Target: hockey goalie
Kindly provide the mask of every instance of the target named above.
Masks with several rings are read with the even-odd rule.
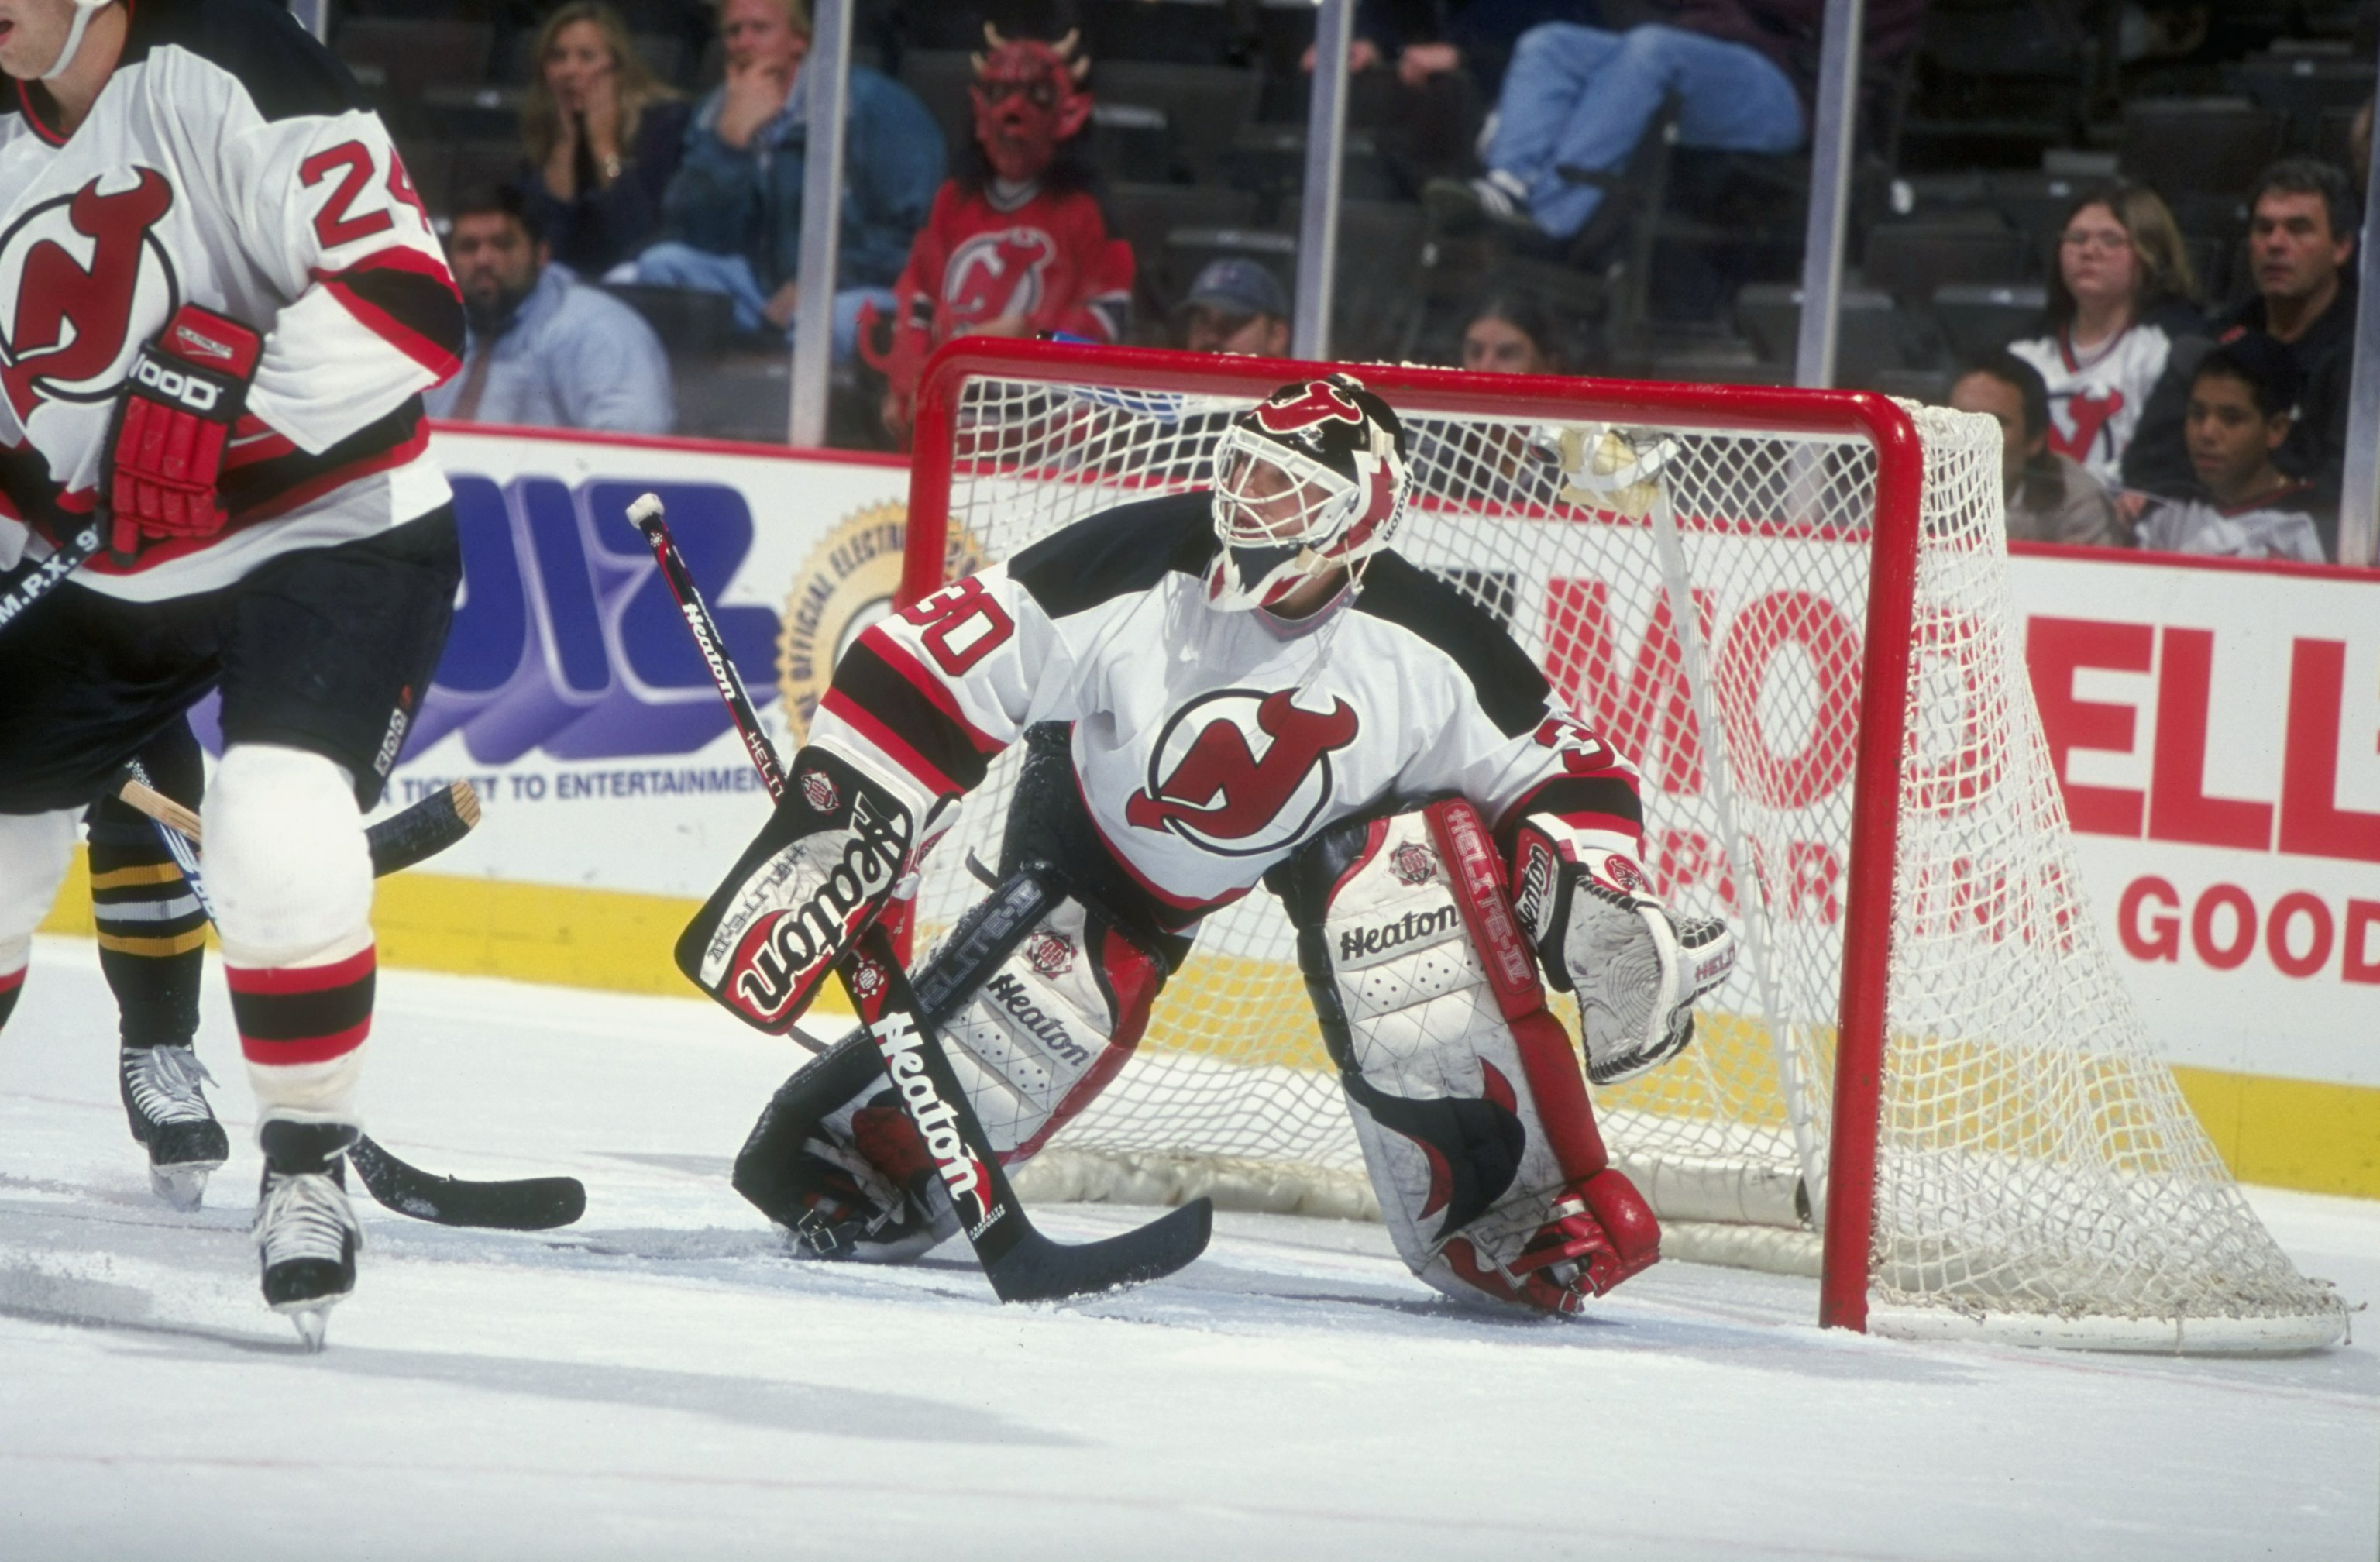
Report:
[[[917,988],[995,1150],[1011,1164],[1034,1155],[1123,1068],[1205,915],[1266,885],[1292,915],[1307,986],[1397,1250],[1420,1278],[1456,1298],[1570,1313],[1658,1258],[1658,1223],[1634,1188],[1607,1162],[1575,1050],[1545,1005],[1543,983],[1578,995],[1588,1079],[1609,1083],[1664,1064],[1691,1043],[1694,1000],[1727,975],[1735,946],[1721,922],[1671,917],[1639,868],[1641,818],[1633,767],[1554,702],[1545,678],[1493,618],[1391,550],[1405,487],[1405,440],[1393,409],[1350,376],[1289,384],[1232,421],[1216,452],[1211,489],[1122,506],[1072,526],[872,627],[840,661],[778,811],[680,940],[678,962],[698,983],[757,1027],[786,1031],[860,931],[914,885],[914,868],[996,753],[1026,745],[990,893],[920,967]],[[869,1043],[856,1031],[790,1078],[768,1104],[735,1165],[735,1186],[810,1256],[872,1261],[914,1259],[957,1231],[952,1206]],[[1008,937],[968,936],[997,910]]]

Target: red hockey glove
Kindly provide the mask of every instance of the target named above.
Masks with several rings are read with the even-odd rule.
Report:
[[[121,393],[105,463],[105,500],[115,518],[110,543],[120,557],[135,553],[142,537],[204,537],[220,530],[228,519],[216,493],[226,445],[261,353],[261,336],[237,322],[187,303],[176,311],[159,338],[140,348]]]

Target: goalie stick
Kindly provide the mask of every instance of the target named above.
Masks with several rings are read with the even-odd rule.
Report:
[[[101,550],[108,527],[103,517],[93,519],[88,527],[0,594],[0,630],[12,622]]]
[[[480,821],[480,806],[475,789],[466,780],[457,780],[366,830],[374,877],[384,876],[412,866],[460,841]],[[200,816],[152,788],[128,763],[119,771],[113,793],[129,807],[169,827],[191,843],[202,843]]]
[[[863,929],[839,972],[906,1112],[923,1138],[994,1292],[1003,1301],[1053,1300],[1160,1278],[1190,1263],[1203,1251],[1211,1235],[1212,1202],[1200,1197],[1136,1229],[1085,1245],[1057,1242],[1032,1226],[963,1091],[884,925],[880,921]],[[773,799],[783,797],[784,772],[671,534],[659,495],[646,493],[626,512],[650,543],[739,734]],[[995,914],[977,933],[990,938],[1024,934],[1023,926],[990,931]]]
[[[563,1176],[487,1180],[466,1179],[429,1173],[393,1154],[368,1135],[359,1134],[347,1157],[372,1197],[386,1207],[417,1219],[450,1226],[524,1230],[546,1229],[570,1224],[584,1214],[585,1187],[577,1178]],[[134,790],[179,810],[150,786],[146,775],[135,761],[126,766],[130,786],[117,794],[151,819],[152,826],[176,862],[192,896],[212,921],[215,910],[204,885],[191,836],[188,837],[133,794]]]

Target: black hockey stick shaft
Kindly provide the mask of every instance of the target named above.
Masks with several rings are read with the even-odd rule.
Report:
[[[1212,1203],[1199,1198],[1139,1228],[1087,1244],[1061,1244],[1039,1232],[1027,1218],[916,995],[885,928],[880,922],[866,929],[839,970],[856,1010],[924,1142],[996,1295],[1003,1301],[1048,1300],[1099,1292],[1160,1277],[1184,1267],[1201,1254],[1211,1236]]]
[[[0,595],[0,630],[9,625],[103,548],[108,527],[104,517],[93,519],[86,528]]]
[[[1169,1275],[1197,1258],[1211,1236],[1212,1203],[1202,1196],[1133,1231],[1087,1245],[1055,1243],[1030,1225],[959,1084],[937,1034],[917,999],[888,930],[879,921],[862,930],[840,973],[911,1119],[924,1138],[995,1292],[1003,1301],[1048,1300],[1099,1291]],[[784,773],[717,634],[703,598],[679,556],[658,495],[648,494],[631,504],[628,513],[652,547],[741,737],[774,798],[783,794]]]
[[[783,765],[770,741],[705,601],[672,537],[659,495],[648,493],[631,503],[626,514],[646,538],[722,697],[727,704],[735,727],[773,800],[783,797],[786,785]]]
[[[475,1180],[439,1176],[411,1165],[360,1132],[348,1159],[375,1200],[401,1214],[443,1225],[529,1230],[549,1228],[575,1222],[585,1211],[585,1188],[577,1178],[558,1176],[515,1179]],[[216,918],[192,843],[161,819],[152,816],[151,826],[176,862],[192,896],[212,921]],[[148,776],[136,762],[128,767],[135,780],[147,788]]]

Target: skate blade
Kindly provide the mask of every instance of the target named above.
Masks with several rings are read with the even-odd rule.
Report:
[[[318,1302],[279,1310],[289,1319],[299,1336],[303,1348],[310,1353],[318,1353],[323,1348],[330,1306],[329,1302]]]
[[[200,1209],[209,1176],[217,1164],[205,1164],[166,1167],[152,1166],[150,1176],[152,1191],[178,1212],[188,1213]]]

